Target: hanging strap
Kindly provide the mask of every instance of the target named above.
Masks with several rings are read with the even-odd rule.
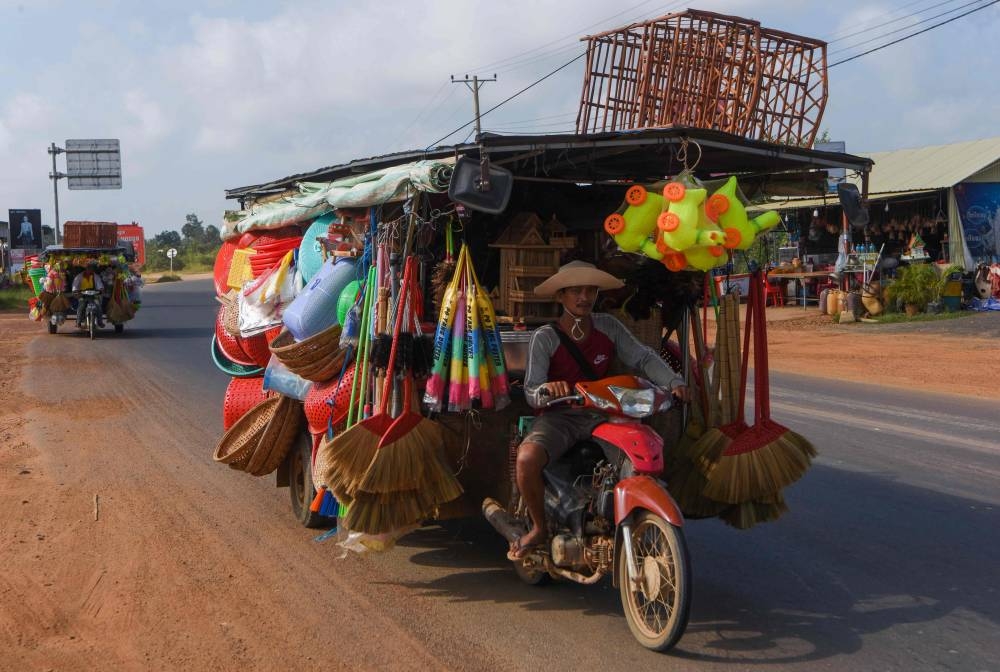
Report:
[[[573,358],[580,368],[585,380],[590,381],[598,380],[599,377],[593,367],[586,359],[582,352],[569,336],[562,331],[557,322],[551,322],[550,325],[558,336],[562,344]]]

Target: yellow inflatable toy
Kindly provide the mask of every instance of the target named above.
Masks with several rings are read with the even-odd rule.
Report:
[[[632,185],[626,193],[624,208],[606,218],[604,224],[605,231],[613,238],[620,249],[626,252],[641,253],[655,260],[661,260],[662,256],[652,238],[657,229],[657,220],[662,210],[662,197],[658,194],[650,191],[641,185]]]
[[[745,207],[737,195],[738,184],[735,176],[731,176],[724,185],[708,198],[705,205],[705,213],[710,220],[717,223],[725,233],[725,248],[745,250],[749,249],[759,234],[775,226],[781,221],[777,212],[769,211],[763,213],[754,219],[748,220]]]
[[[666,184],[663,191],[664,210],[656,222],[665,245],[681,253],[693,246],[712,246],[723,245],[725,241],[725,233],[711,222],[702,225],[704,203],[708,192],[702,188],[689,188],[677,181]]]

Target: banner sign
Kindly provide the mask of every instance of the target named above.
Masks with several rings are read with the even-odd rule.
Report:
[[[992,182],[979,183],[967,182],[955,186],[954,191],[959,212],[966,248],[974,261],[990,262],[1000,256],[1000,200],[1000,183]]]
[[[8,213],[11,242],[11,248],[34,250],[38,250],[43,247],[42,236],[41,211],[37,209],[9,209]]]

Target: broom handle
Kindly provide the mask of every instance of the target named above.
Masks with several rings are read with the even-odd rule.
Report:
[[[386,370],[385,379],[379,411],[380,415],[386,413],[388,405],[388,400],[394,376],[395,361],[398,349],[399,337],[401,330],[404,310],[397,310],[396,318],[394,328],[394,333],[388,363]],[[404,273],[402,281],[402,286],[409,286],[412,265],[408,257],[404,264]],[[401,291],[398,296],[397,301],[403,300]]]
[[[752,284],[748,297],[748,301],[742,358],[742,363],[740,375],[740,388],[738,412],[738,423],[745,423],[745,401],[747,389],[750,337],[753,324],[753,315],[756,304],[756,294]]]
[[[755,397],[759,397],[760,401],[759,406],[758,421],[770,419],[769,381],[766,324],[762,300],[760,311],[757,338],[758,342],[755,346],[758,370],[755,374],[756,379],[755,384]],[[759,292],[763,293],[763,283]]]

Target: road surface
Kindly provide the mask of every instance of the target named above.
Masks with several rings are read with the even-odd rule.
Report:
[[[1000,540],[1000,416],[994,402],[783,375],[772,378],[772,410],[777,420],[811,438],[821,454],[811,471],[785,493],[791,511],[777,522],[738,532],[715,520],[688,522],[686,529],[695,573],[693,606],[687,634],[669,656],[641,650],[627,631],[616,590],[607,583],[591,588],[562,583],[536,589],[519,583],[504,558],[505,545],[483,522],[469,521],[419,530],[386,554],[343,557],[334,541],[316,542],[317,532],[298,527],[289,512],[287,491],[213,463],[210,455],[221,432],[221,401],[228,379],[211,364],[209,346],[215,310],[209,280],[147,287],[139,316],[119,338],[106,331],[93,343],[64,327],[60,335],[35,338],[22,387],[27,409],[26,440],[3,465],[1,506],[16,510],[0,534],[0,549],[10,570],[0,573],[0,645],[0,669],[227,669],[708,670],[1000,670]]]

